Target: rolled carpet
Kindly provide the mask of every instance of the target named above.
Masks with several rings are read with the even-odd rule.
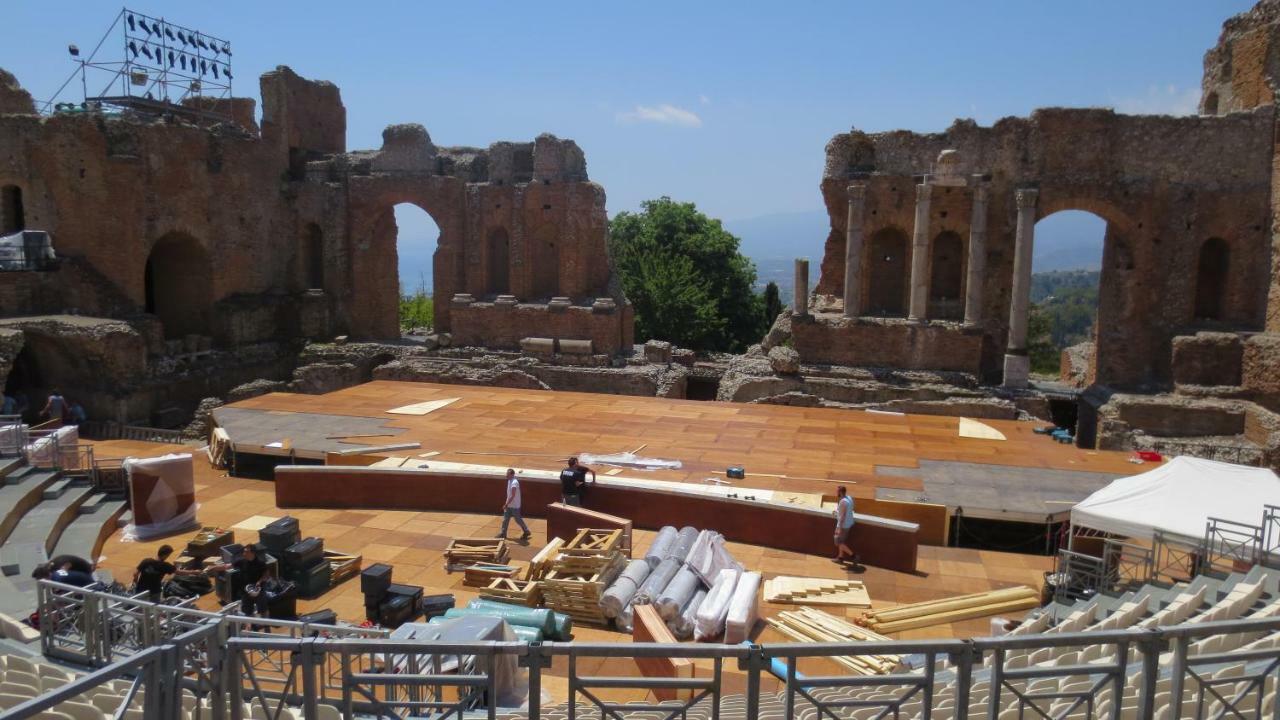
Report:
[[[700,640],[711,639],[721,634],[739,573],[736,569],[728,568],[720,571],[696,615],[695,626],[695,639]]]
[[[549,613],[551,617],[552,628],[549,632],[544,629],[544,635],[549,639],[566,641],[571,639],[573,626],[572,618],[565,614],[545,609],[528,608],[488,599],[478,598],[469,602],[467,608],[472,609],[480,609],[493,608],[500,609],[512,608],[530,610],[538,610]]]
[[[650,564],[651,568],[656,568],[667,555],[678,537],[678,530],[672,526],[665,526],[658,532],[643,558]]]
[[[642,584],[632,599],[632,605],[653,604],[681,568],[682,562],[671,557],[662,561],[649,575]]]
[[[699,589],[675,618],[668,622],[668,627],[679,640],[686,640],[692,637],[694,628],[697,611],[706,597],[708,591],[704,589]]]
[[[640,586],[651,572],[651,568],[645,559],[636,559],[629,562],[624,570],[602,595],[599,604],[606,618],[616,618],[619,612],[628,605]]]
[[[550,610],[510,606],[505,607],[459,608],[450,609],[445,612],[444,617],[449,618],[476,616],[500,617],[510,624],[533,628],[542,632],[545,637],[554,634],[555,627]]]
[[[690,569],[682,566],[667,586],[658,597],[655,604],[658,611],[663,620],[669,621],[676,617],[685,605],[701,587],[701,582],[697,575]]]
[[[687,559],[690,551],[700,534],[698,530],[692,527],[684,527],[678,532],[676,541],[668,551],[666,557],[670,557],[675,558],[683,562]]]
[[[517,625],[508,622],[508,624],[518,640],[525,643],[540,641],[543,639],[543,634],[540,629],[525,626]],[[437,625],[448,621],[451,619],[441,616],[436,616],[427,621],[427,625]]]

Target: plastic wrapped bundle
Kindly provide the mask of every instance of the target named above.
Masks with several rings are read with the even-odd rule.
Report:
[[[694,635],[697,640],[706,640],[718,636],[722,631],[739,574],[736,569],[725,569],[720,571],[715,581],[698,610],[695,617]]]
[[[758,619],[758,598],[762,575],[756,572],[747,572],[742,574],[735,588],[730,600],[726,617],[724,642],[736,644],[747,640]]]
[[[572,619],[569,615],[549,610],[544,610],[551,615],[551,629],[549,633],[544,627],[544,635],[549,639],[568,641],[572,638]],[[482,598],[478,598],[468,602],[467,609],[496,609],[501,610],[509,608],[528,609],[523,606]],[[510,618],[504,618],[513,624],[524,624],[522,623],[514,623]]]
[[[720,572],[725,569],[732,569],[742,573],[743,567],[733,559],[725,547],[725,541],[721,534],[710,531],[703,531],[696,540],[689,554],[687,561],[688,565],[700,578],[705,585],[709,586],[713,585]]]
[[[675,542],[668,551],[666,557],[678,559],[682,562],[686,560],[693,545],[700,534],[698,530],[692,527],[684,527],[679,532]]]
[[[497,617],[506,620],[509,624],[533,628],[543,633],[544,637],[553,635],[555,628],[552,616],[549,610],[508,605],[504,607],[456,608],[447,610],[443,616],[447,619],[460,617],[481,616]]]
[[[699,589],[676,617],[668,622],[668,626],[677,639],[687,640],[693,635],[696,616],[698,609],[707,595],[707,590]]]
[[[599,603],[605,617],[612,619],[617,617],[618,613],[629,604],[632,598],[651,571],[649,564],[643,559],[636,559],[629,562],[624,570],[602,595]]]
[[[672,526],[664,526],[655,537],[644,557],[652,568],[656,568],[666,556],[678,538],[678,530]]]
[[[655,604],[659,613],[663,620],[668,621],[674,619],[685,605],[701,587],[701,581],[693,571],[686,567],[682,567],[659,596]]]
[[[618,630],[629,634],[633,632],[634,628],[634,606],[630,604],[621,610],[614,620],[615,625]]]
[[[632,605],[654,604],[662,593],[681,568],[681,562],[673,558],[668,558],[660,563],[644,581],[632,599]]]

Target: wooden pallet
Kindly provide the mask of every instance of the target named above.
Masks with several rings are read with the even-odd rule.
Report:
[[[836,605],[862,607],[871,607],[871,600],[863,582],[856,580],[835,580],[819,578],[781,576],[764,581],[764,598],[765,602],[816,605]]]
[[[539,607],[543,601],[541,583],[536,581],[520,580],[508,578],[499,578],[491,581],[488,586],[480,589],[479,593],[480,597],[506,602],[517,603],[529,607]]]
[[[478,563],[464,568],[464,576],[463,585],[468,587],[487,588],[495,579],[515,579],[522,573],[521,568],[509,565]]]
[[[362,567],[362,555],[352,554],[326,550],[323,557],[331,565],[331,585],[335,586],[359,574]]]
[[[788,637],[801,642],[864,642],[889,641],[886,637],[814,608],[801,608],[794,611],[785,611],[772,618],[765,618],[769,625]],[[859,675],[877,675],[890,673],[899,666],[901,658],[896,655],[858,655],[854,656],[833,656],[828,659]]]
[[[608,555],[621,548],[623,533],[622,529],[597,529],[583,528],[578,530],[574,538],[564,545],[561,550],[562,554],[572,556],[593,556]]]
[[[540,583],[546,607],[570,615],[577,622],[604,625],[608,622],[598,602],[608,585],[620,574],[624,562],[620,553],[614,553],[609,564],[594,573],[572,573],[559,570],[551,570]]]
[[[1039,605],[1040,593],[1027,585],[1015,587],[898,606],[884,610],[866,613],[859,619],[859,623],[879,633],[897,632],[1032,608]]]
[[[550,540],[530,561],[526,574],[525,579],[532,581],[540,580],[550,570],[553,563],[558,557],[560,549],[564,544],[563,538],[555,537]]]
[[[474,538],[452,538],[444,553],[447,568],[451,570],[464,568],[479,563],[502,564],[508,556],[508,548],[505,540],[489,538],[478,539]]]

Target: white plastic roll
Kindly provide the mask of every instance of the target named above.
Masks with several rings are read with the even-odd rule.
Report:
[[[599,603],[605,616],[609,618],[616,618],[623,608],[627,606],[640,586],[650,573],[650,567],[644,559],[637,559],[629,562],[626,567],[619,576],[601,597]]]
[[[720,572],[725,569],[733,569],[739,572],[743,572],[743,567],[733,559],[725,547],[724,537],[718,533],[705,531],[695,543],[689,554],[688,565],[700,578],[705,585],[709,586],[713,585]]]
[[[693,634],[697,612],[707,595],[707,590],[699,589],[676,617],[668,622],[668,627],[678,640],[689,640]]]
[[[678,530],[672,526],[664,526],[655,537],[644,557],[652,568],[656,568],[667,555],[678,536]]]
[[[756,572],[746,572],[741,575],[730,600],[726,617],[724,642],[734,644],[740,643],[748,639],[757,621],[759,604],[758,596],[761,583],[761,575]]]
[[[732,596],[740,573],[735,569],[725,569],[720,572],[698,611],[696,615],[694,633],[696,640],[706,640],[718,636],[722,632]]]
[[[614,620],[615,625],[618,630],[628,633],[632,633],[634,628],[634,611],[633,606],[629,604],[621,610]]]
[[[666,557],[685,561],[693,545],[700,534],[698,530],[692,527],[684,527],[679,532],[676,540],[668,551]]]
[[[681,568],[681,563],[677,560],[669,558],[665,560],[654,569],[641,585],[632,599],[632,605],[653,604]]]
[[[686,567],[681,567],[671,581],[659,596],[655,604],[658,611],[663,620],[669,621],[676,617],[684,606],[701,586],[701,581],[693,571]]]

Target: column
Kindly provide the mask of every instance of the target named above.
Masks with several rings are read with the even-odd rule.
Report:
[[[861,262],[863,254],[863,237],[866,184],[862,183],[850,184],[847,189],[848,202],[845,257],[844,288],[844,317],[858,317],[861,312]]]
[[[1027,386],[1030,364],[1027,352],[1027,328],[1029,308],[1035,221],[1038,191],[1034,189],[1021,189],[1016,191],[1017,216],[1013,283],[1010,315],[1008,348],[1004,360],[1004,386],[1018,388]]]
[[[923,322],[927,313],[929,250],[929,238],[931,187],[927,182],[917,185],[910,280],[910,289],[909,322]]]
[[[795,263],[793,315],[800,316],[808,316],[808,296],[809,260],[805,258],[796,258]]]
[[[982,320],[983,285],[985,277],[988,189],[986,182],[979,176],[975,176],[972,205],[968,254],[964,322],[967,327],[978,326]]]

